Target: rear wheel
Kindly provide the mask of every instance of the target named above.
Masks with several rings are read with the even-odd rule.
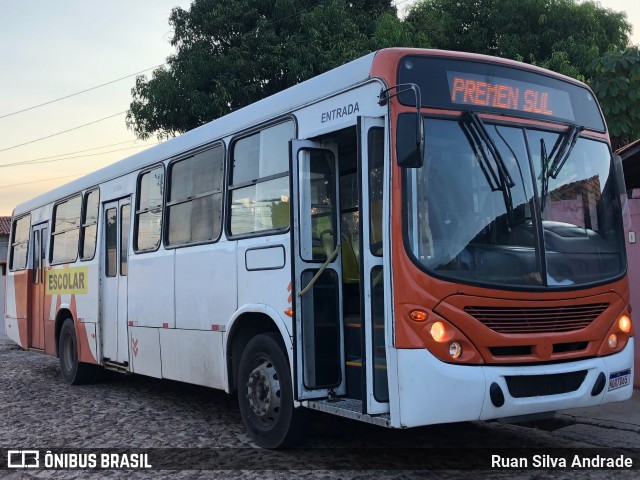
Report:
[[[74,385],[89,383],[95,380],[98,369],[95,365],[78,362],[78,349],[74,323],[69,317],[64,322],[60,332],[58,347],[59,358],[63,382]]]
[[[241,414],[248,432],[257,445],[264,448],[280,448],[290,446],[299,438],[302,431],[302,412],[293,408],[293,394],[290,370],[287,358],[276,334],[266,333],[252,338],[245,347],[240,360],[238,374],[238,397]]]

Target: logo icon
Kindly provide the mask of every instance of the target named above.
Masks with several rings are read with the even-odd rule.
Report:
[[[7,468],[39,468],[40,464],[39,459],[39,450],[8,450],[8,459]]]

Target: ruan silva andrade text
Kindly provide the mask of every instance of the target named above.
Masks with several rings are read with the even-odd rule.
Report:
[[[585,456],[575,455],[570,459],[563,457],[556,457],[549,455],[535,455],[530,459],[526,457],[508,457],[493,454],[491,458],[491,468],[564,468],[568,467],[573,468],[633,468],[633,459],[622,455],[610,457],[598,455],[592,456]]]

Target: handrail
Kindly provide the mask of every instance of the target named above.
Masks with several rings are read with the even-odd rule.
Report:
[[[341,247],[341,243],[338,243],[335,249],[332,254],[328,257],[324,263],[317,272],[306,287],[298,294],[300,298],[308,292],[311,288],[318,278],[326,268],[336,257]]]

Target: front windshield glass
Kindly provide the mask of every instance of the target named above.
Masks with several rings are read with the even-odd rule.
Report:
[[[581,138],[564,150],[566,158],[561,163],[553,149],[558,141],[559,134],[502,125],[482,124],[476,129],[470,128],[470,118],[459,120],[425,119],[425,160],[422,169],[406,169],[404,183],[406,203],[405,208],[408,244],[414,257],[428,270],[444,278],[472,283],[518,286],[564,286],[598,282],[620,274],[624,267],[622,228],[613,177],[610,173],[610,154],[606,144]],[[545,202],[539,198],[545,192]]]

